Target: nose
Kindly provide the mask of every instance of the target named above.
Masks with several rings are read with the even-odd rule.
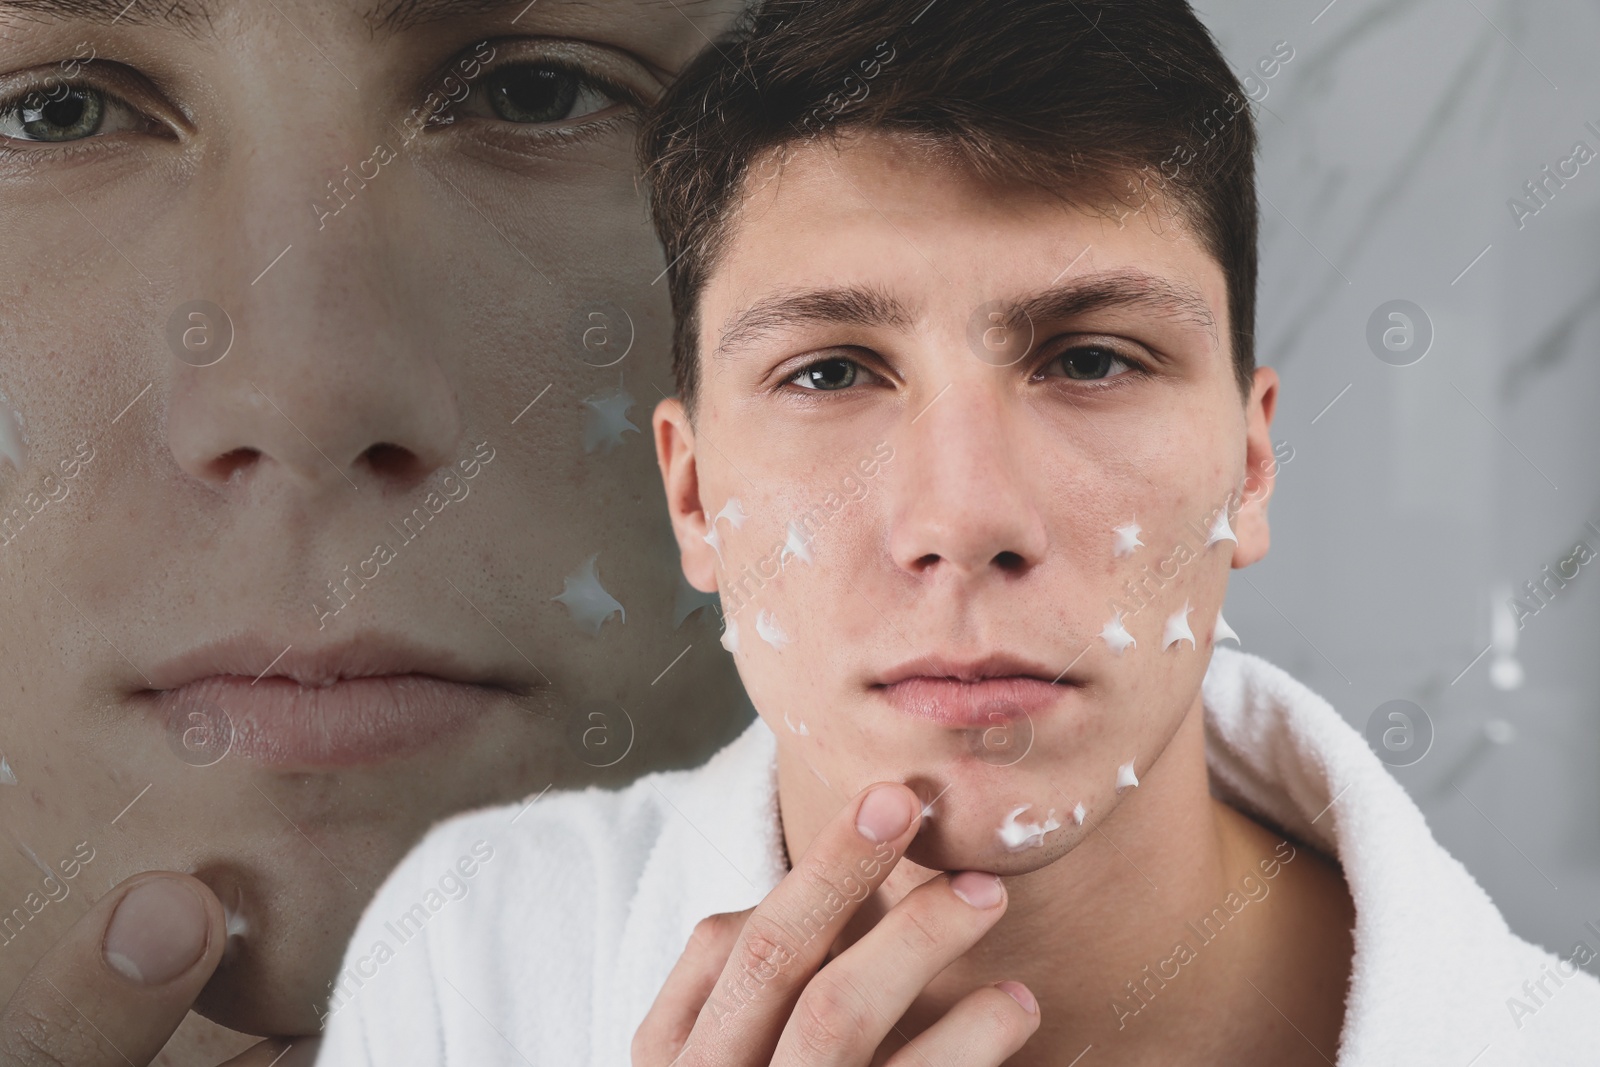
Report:
[[[405,292],[408,273],[385,265],[409,261],[406,219],[387,207],[402,200],[400,162],[361,193],[364,204],[319,230],[306,208],[304,191],[321,189],[329,161],[281,157],[278,167],[241,168],[214,199],[215,233],[234,233],[237,242],[207,242],[216,250],[206,265],[218,303],[168,330],[175,357],[166,428],[169,450],[185,473],[214,487],[287,483],[301,491],[410,488],[453,460],[463,433],[453,382],[438,358],[446,346],[431,337],[427,294]],[[259,205],[244,224],[230,216],[229,204]],[[299,220],[276,228],[260,220]],[[199,344],[185,352],[185,337]]]
[[[1032,483],[1020,432],[1006,408],[1008,401],[1001,389],[959,381],[936,398],[903,428],[895,463],[901,472],[892,489],[890,551],[897,567],[924,580],[948,575],[959,580],[1020,577],[1045,557],[1049,538],[1036,496],[1042,488]]]

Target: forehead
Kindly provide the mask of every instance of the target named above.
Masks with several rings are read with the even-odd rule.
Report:
[[[729,220],[726,240],[708,278],[701,312],[713,325],[766,290],[860,283],[869,280],[966,307],[1041,289],[1089,273],[1138,271],[1196,293],[1209,307],[1214,322],[1224,321],[1227,293],[1223,269],[1169,204],[1146,203],[1143,211],[1093,192],[1064,196],[1029,185],[991,183],[902,136],[875,131],[851,132],[836,139],[818,139],[787,147],[752,163]]]

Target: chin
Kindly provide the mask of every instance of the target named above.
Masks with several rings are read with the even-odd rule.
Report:
[[[923,867],[945,871],[978,870],[1005,876],[1028,874],[1055,862],[1082,841],[1090,829],[1076,824],[1070,811],[1062,811],[1062,803],[1033,805],[1018,813],[1026,801],[1008,797],[1003,803],[987,802],[974,806],[936,806],[933,814],[925,816],[923,827],[906,851],[906,858]]]

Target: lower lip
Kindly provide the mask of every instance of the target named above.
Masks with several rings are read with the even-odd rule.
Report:
[[[279,768],[335,768],[377,763],[413,755],[444,740],[508,699],[506,691],[413,674],[343,680],[327,687],[306,686],[280,676],[253,681],[236,675],[207,678],[174,689],[144,694],[167,729],[175,750],[187,762],[204,766],[232,756]]]
[[[904,713],[948,726],[966,728],[991,725],[1045,712],[1075,687],[1064,683],[1056,684],[1033,678],[1014,676],[965,682],[952,679],[923,677],[908,679],[878,688],[888,702]]]

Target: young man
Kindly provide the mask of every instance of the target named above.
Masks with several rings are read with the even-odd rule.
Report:
[[[0,1063],[147,1064],[187,1016],[160,1063],[208,1067],[262,1036],[318,1034],[350,930],[389,869],[436,819],[463,809],[706,758],[741,726],[738,678],[716,648],[713,612],[680,624],[680,578],[641,408],[671,390],[665,262],[636,187],[637,115],[740,9],[738,0],[432,2],[0,0],[0,781]],[[458,871],[439,900],[476,889]]]
[[[643,149],[673,283],[680,397],[657,408],[655,437],[686,576],[722,598],[728,647],[763,721],[701,769],[459,818],[435,830],[374,901],[347,959],[377,975],[332,1017],[325,1062],[752,1064],[1433,1064],[1573,1062],[1600,1046],[1600,982],[1510,934],[1488,899],[1432,839],[1414,805],[1332,707],[1269,663],[1218,645],[1228,574],[1267,553],[1277,375],[1254,366],[1255,206],[1251,114],[1209,35],[1182,1],[999,0],[983,5],[920,0],[777,0],[687,72],[650,123]],[[407,944],[392,924],[449,858],[491,841],[503,858],[475,900]],[[1532,1018],[1506,1011],[1528,982],[1549,984]]]

